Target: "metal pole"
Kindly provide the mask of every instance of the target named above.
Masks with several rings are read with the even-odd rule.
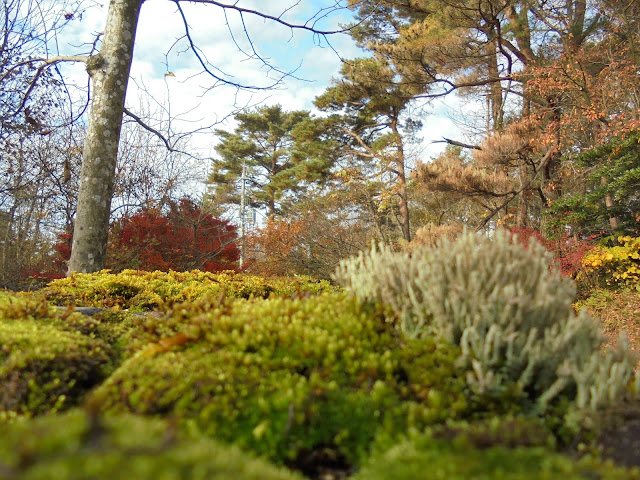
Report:
[[[241,182],[241,204],[240,208],[241,224],[241,248],[239,264],[240,268],[242,268],[245,261],[245,223],[246,219],[245,210],[245,192],[246,194],[245,186],[246,164],[243,159]]]

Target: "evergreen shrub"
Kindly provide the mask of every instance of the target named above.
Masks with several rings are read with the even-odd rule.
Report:
[[[130,415],[89,420],[82,411],[74,410],[64,414],[4,425],[0,439],[0,478],[15,480],[85,480],[89,479],[112,480],[130,479],[145,480],[302,480],[301,476],[274,466],[234,447],[223,446],[207,438],[184,436],[164,420],[150,419]]]
[[[411,255],[382,246],[363,253],[359,257],[342,262],[336,273],[336,279],[361,300],[380,301],[391,310],[391,318],[406,336],[426,338],[432,335],[444,338],[461,348],[461,362],[468,366],[467,381],[474,392],[482,395],[515,397],[538,412],[545,412],[552,401],[568,398],[579,408],[596,408],[614,402],[627,392],[633,377],[634,362],[624,341],[619,341],[617,351],[603,354],[599,351],[602,341],[599,324],[584,311],[575,314],[572,307],[575,289],[570,279],[562,277],[544,248],[533,242],[526,248],[513,241],[508,233],[498,230],[492,237],[466,232],[453,242],[443,238],[435,247],[416,251]]]
[[[177,305],[165,319],[157,319],[157,325],[147,324],[148,343],[122,364],[92,395],[91,400],[108,412],[130,412],[148,415],[166,415],[179,419],[186,427],[256,452],[278,462],[290,462],[320,447],[333,449],[353,464],[367,454],[375,437],[392,438],[411,429],[463,415],[468,411],[463,373],[454,363],[459,354],[456,347],[437,339],[404,340],[381,317],[375,309],[343,294],[324,294],[311,298],[280,298],[245,300],[204,300],[191,304]]]
[[[278,277],[268,278],[228,271],[217,273],[203,272],[196,270],[190,272],[162,271],[147,272],[132,270],[125,270],[117,274],[113,274],[106,270],[92,274],[73,274],[69,277],[52,282],[42,291],[52,303],[62,305],[88,306],[136,310],[140,311],[169,306],[174,303],[193,301],[206,296],[213,297],[223,296],[237,298],[246,298],[255,297],[266,298],[271,295],[285,295],[316,294],[322,292],[336,290],[326,281],[316,281],[309,277],[298,277],[294,278]]]
[[[587,255],[583,258],[582,269],[577,276],[579,280],[588,281],[594,285],[610,288],[632,288],[640,291],[640,238],[635,238],[628,236],[617,237],[618,245],[609,247],[597,246]]]

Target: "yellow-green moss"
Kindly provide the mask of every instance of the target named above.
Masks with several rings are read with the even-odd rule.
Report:
[[[0,421],[23,415],[29,416],[49,412],[55,412],[76,404],[86,391],[101,381],[113,370],[114,353],[110,346],[99,339],[87,336],[67,325],[82,321],[83,316],[56,309],[40,298],[22,298],[0,292]]]
[[[287,296],[306,293],[311,294],[336,290],[326,281],[316,281],[309,277],[287,278],[268,278],[232,272],[213,273],[197,271],[185,272],[150,272],[126,270],[114,275],[106,270],[95,274],[74,274],[68,278],[53,281],[43,291],[52,303],[64,305],[90,306],[147,310],[176,303],[192,301],[204,297],[216,297],[223,296],[236,298],[267,297],[272,294]]]
[[[369,460],[362,470],[352,477],[353,480],[414,480],[420,478],[434,480],[581,480],[595,478],[602,480],[640,480],[640,471],[619,468],[610,463],[604,463],[591,458],[585,458],[579,461],[557,453],[544,446],[519,446],[512,448],[501,445],[482,448],[473,442],[473,437],[462,435],[447,439],[437,438],[428,433],[400,443],[388,451]]]
[[[197,430],[217,438],[236,443],[278,461],[284,461],[318,445],[332,445],[353,462],[363,457],[377,434],[400,434],[408,428],[421,426],[461,415],[467,407],[462,374],[454,365],[458,352],[455,347],[433,340],[403,341],[375,310],[341,294],[325,294],[307,299],[272,298],[267,300],[204,302],[176,307],[165,320],[157,319],[158,331],[147,321],[148,340],[155,339],[122,364],[94,394],[92,399],[109,411],[177,416]]]
[[[130,415],[100,420],[101,424],[92,426],[81,412],[76,410],[63,415],[16,423],[4,426],[0,440],[0,478],[16,480],[84,480],[92,478],[103,480],[119,480],[125,478],[139,480],[292,480],[301,479],[298,475],[271,465],[233,447],[223,446],[203,437],[186,437],[174,431],[165,421],[146,419]]]
[[[0,368],[0,420],[16,414],[36,414],[60,410],[74,404],[87,390],[104,379],[112,368],[109,347],[98,340],[94,340],[75,332],[65,332],[54,327],[31,320],[16,320],[8,322],[0,319],[0,344],[2,348]]]

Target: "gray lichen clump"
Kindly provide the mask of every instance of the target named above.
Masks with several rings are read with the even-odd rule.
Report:
[[[412,253],[396,252],[385,246],[375,247],[356,258],[342,262],[335,275],[337,280],[362,300],[380,301],[393,312],[403,333],[414,338],[433,334],[461,346],[462,361],[469,367],[467,381],[474,392],[499,395],[509,391],[531,402],[537,411],[545,411],[553,400],[562,397],[569,397],[576,407],[595,409],[613,403],[634,386],[633,360],[623,337],[615,351],[601,353],[602,339],[598,322],[582,311],[576,315],[571,305],[576,293],[571,280],[561,276],[543,247],[535,243],[526,248],[514,242],[508,232],[498,231],[491,237],[465,232],[455,242],[444,239],[434,247],[426,247]]]

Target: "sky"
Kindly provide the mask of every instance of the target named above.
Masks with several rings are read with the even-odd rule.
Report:
[[[236,12],[229,11],[226,18],[221,9],[212,5],[181,3],[192,40],[213,73],[237,84],[266,87],[281,80],[275,89],[249,91],[222,84],[206,74],[193,52],[188,49],[184,23],[175,3],[168,0],[146,0],[142,6],[126,103],[127,108],[144,118],[161,131],[176,134],[212,126],[233,131],[232,115],[239,107],[280,104],[287,110],[305,109],[314,111],[313,100],[329,86],[332,78],[338,77],[342,60],[367,55],[345,34],[337,34],[324,38],[305,31],[295,30],[253,15],[244,15],[244,26]],[[104,5],[96,4],[87,9],[67,27],[59,40],[59,53],[68,55],[84,52],[104,28],[108,0],[102,0]],[[450,116],[457,104],[449,100],[447,104],[439,101],[428,107],[430,114],[423,118],[422,141],[416,155],[425,160],[443,150],[444,143],[432,144],[444,136],[460,137]],[[239,0],[237,5],[282,18],[293,23],[304,23],[317,12],[335,5],[336,0]],[[182,148],[197,148],[202,157],[214,156],[215,136],[208,132],[183,138]],[[351,21],[350,11],[342,9],[317,22],[314,27],[325,30],[334,30]],[[86,85],[87,79],[83,64],[63,66],[63,74],[80,85]],[[278,70],[268,67],[252,53],[256,53]]]

